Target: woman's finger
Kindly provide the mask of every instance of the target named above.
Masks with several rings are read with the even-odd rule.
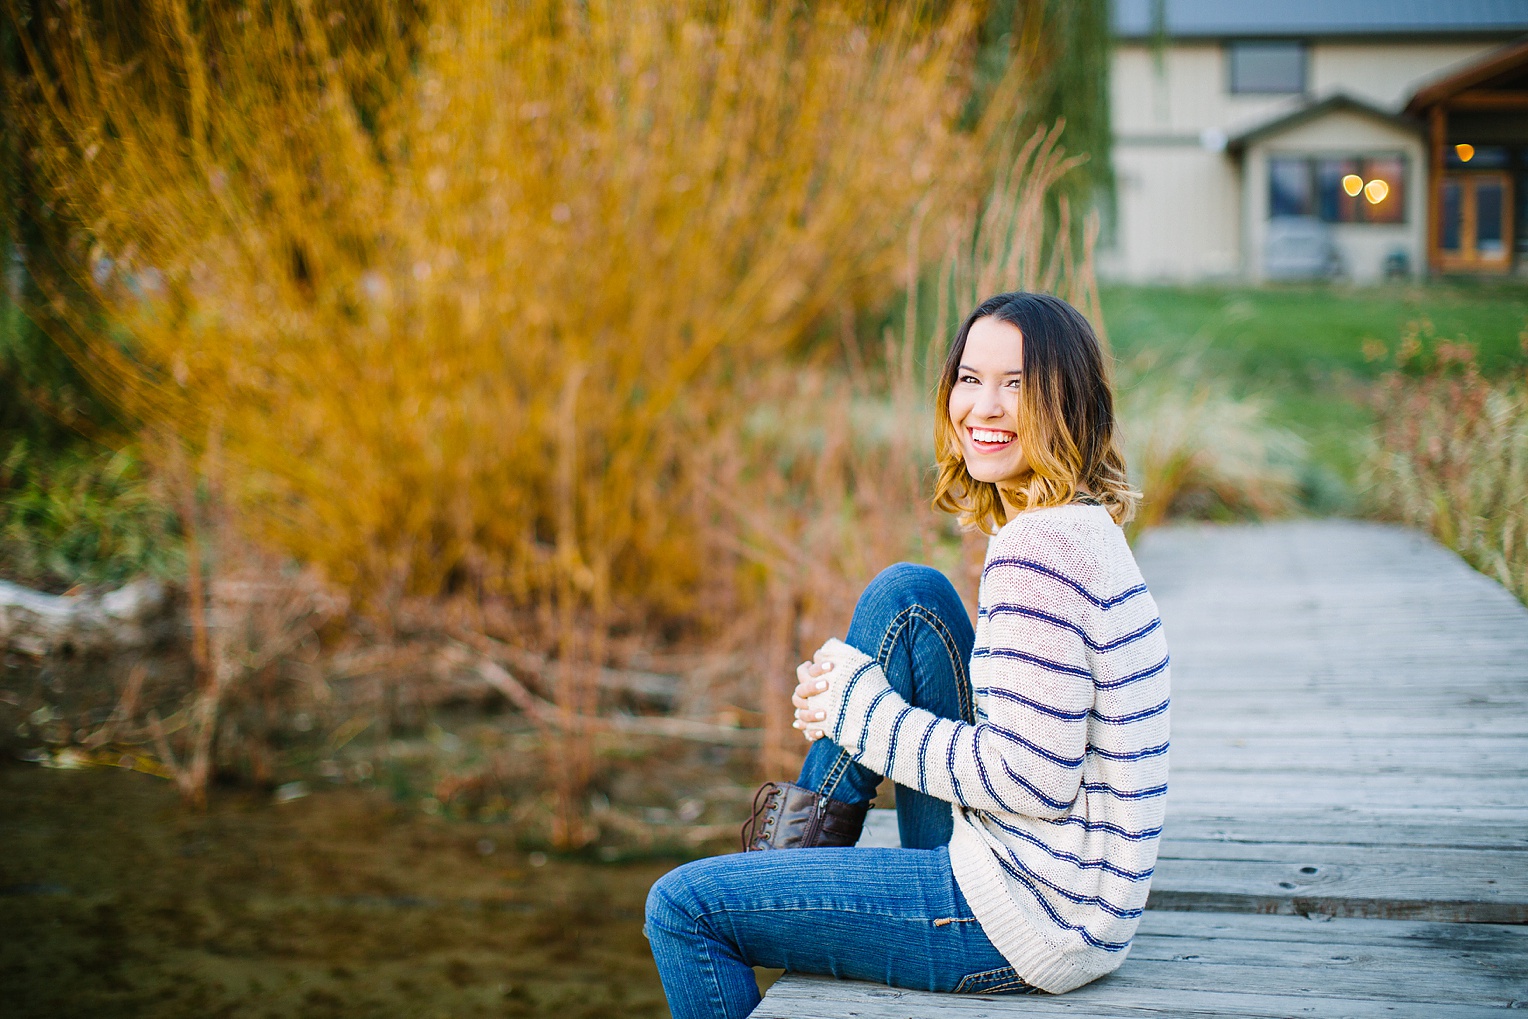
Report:
[[[813,679],[798,685],[795,689],[795,694],[804,697],[810,697],[823,692],[828,688],[828,681],[823,679]]]

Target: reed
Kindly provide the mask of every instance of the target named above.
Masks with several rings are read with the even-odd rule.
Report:
[[[1425,323],[1410,328],[1394,354],[1394,366],[1376,386],[1372,402],[1377,418],[1375,437],[1366,465],[1369,503],[1375,514],[1425,529],[1524,601],[1528,601],[1528,377],[1519,369],[1501,378],[1489,379],[1479,369],[1474,348],[1465,342],[1439,341]]]
[[[1166,357],[1143,353],[1120,365],[1118,384],[1118,412],[1132,481],[1144,495],[1135,519],[1127,529],[1132,537],[1171,518],[1256,519],[1285,515],[1298,509],[1300,468],[1306,455],[1301,437],[1270,422],[1268,401],[1255,394],[1238,393],[1229,382],[1193,356]]]

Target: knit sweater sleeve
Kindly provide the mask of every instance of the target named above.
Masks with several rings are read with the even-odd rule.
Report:
[[[901,784],[973,809],[1050,818],[1066,817],[1077,797],[1081,781],[1088,718],[1094,692],[1085,628],[1090,604],[1057,594],[1070,589],[1055,578],[1075,576],[1080,550],[1074,544],[1014,522],[995,539],[984,570],[977,647],[971,664],[979,701],[986,708],[975,724],[947,719],[911,705],[891,688],[878,663],[860,650],[833,639],[818,655],[835,663],[828,690],[809,702],[827,714],[823,731],[861,763]]]

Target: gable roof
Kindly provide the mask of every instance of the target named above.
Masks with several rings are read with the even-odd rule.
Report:
[[[1185,39],[1359,37],[1507,37],[1528,32],[1528,0],[1284,0],[1254,3],[1247,0],[1114,0],[1112,28],[1117,38],[1147,40],[1157,37],[1159,28],[1167,38]]]
[[[1248,146],[1262,139],[1278,135],[1301,125],[1338,112],[1354,113],[1410,133],[1422,133],[1422,124],[1408,117],[1401,116],[1341,93],[1336,93],[1320,101],[1311,103],[1286,114],[1281,115],[1236,134],[1227,140],[1226,148],[1231,154],[1239,156]]]
[[[1479,87],[1495,87],[1522,91],[1528,84],[1528,39],[1502,48],[1455,72],[1432,82],[1417,91],[1406,106],[1406,113],[1415,116],[1425,110],[1462,92]]]

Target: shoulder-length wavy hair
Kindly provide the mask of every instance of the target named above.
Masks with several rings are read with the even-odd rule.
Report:
[[[1068,504],[1084,491],[1107,509],[1120,526],[1131,519],[1141,495],[1130,488],[1116,427],[1111,379],[1099,341],[1087,320],[1067,302],[1046,294],[1016,292],[996,295],[983,302],[963,323],[948,353],[938,385],[935,422],[935,442],[938,472],[933,499],[936,508],[956,514],[963,525],[977,527],[989,535],[1008,521],[1006,502],[1018,511]],[[976,481],[968,472],[956,428],[949,417],[949,402],[971,326],[978,320],[989,316],[1016,326],[1023,336],[1023,360],[1016,436],[1029,464],[1028,472],[1001,485]]]

